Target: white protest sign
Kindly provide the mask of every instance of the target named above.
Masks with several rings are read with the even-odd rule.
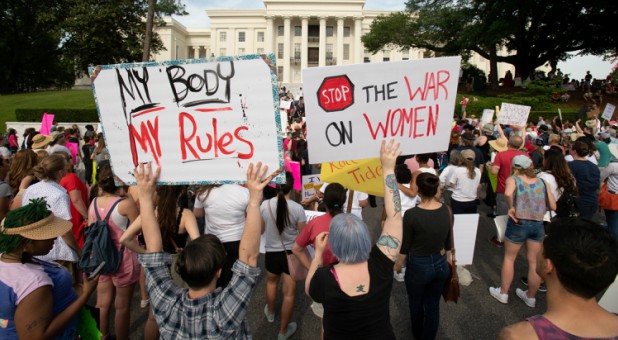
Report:
[[[499,124],[510,125],[525,126],[531,109],[530,105],[528,106],[506,103],[502,103],[499,114],[498,119]]]
[[[302,176],[302,195],[301,200],[306,199],[315,195],[316,191],[321,187],[323,183],[321,182],[319,174],[308,175]]]
[[[447,150],[455,104],[460,57],[449,57],[409,61],[348,65],[304,69],[303,74],[308,136],[309,158],[312,163],[318,163],[373,158],[378,157],[381,140],[393,138],[400,143],[402,154],[415,154]]]
[[[615,110],[615,105],[608,103],[607,103],[602,115],[602,118],[609,121],[610,120],[612,120],[613,114]]]
[[[618,313],[618,275],[613,283],[609,287],[599,301],[599,305],[603,308],[610,312],[614,313]]]
[[[305,210],[306,220],[307,218],[306,222],[308,223],[312,220],[317,217],[325,214],[325,212],[313,211],[309,210]]]
[[[488,109],[484,109],[482,114],[481,123],[482,126],[480,127],[482,128],[483,125],[493,122],[494,110]]]
[[[286,110],[290,109],[292,102],[290,101],[281,100],[280,103],[280,109],[282,110]]]
[[[249,164],[260,161],[274,171],[283,166],[283,152],[278,104],[274,59],[272,55],[248,55],[240,57],[224,57],[213,60],[201,59],[155,63],[124,64],[93,67],[90,71],[93,90],[114,173],[119,181],[129,184],[136,184],[131,172],[138,164],[151,161],[163,168],[158,183],[173,184],[218,183],[242,183],[246,181],[246,171]],[[280,175],[272,182],[279,183],[284,182],[284,175]]]
[[[456,214],[454,217],[453,234],[454,232],[454,241],[456,252],[457,265],[469,265],[473,263],[474,252],[479,219],[479,214]]]

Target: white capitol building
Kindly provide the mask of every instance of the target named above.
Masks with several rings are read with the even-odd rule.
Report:
[[[433,56],[432,52],[421,49],[407,49],[402,51],[395,47],[372,54],[365,50],[360,37],[369,32],[372,21],[381,14],[388,15],[391,11],[364,10],[365,0],[263,0],[265,9],[239,10],[207,10],[207,14],[211,20],[211,28],[187,28],[172,18],[165,18],[166,26],[155,28],[167,50],[153,56],[155,61],[249,54],[275,53],[279,81],[288,86],[302,83],[301,70],[308,67],[421,59]],[[469,62],[489,74],[489,61],[474,52]],[[507,70],[514,71],[514,66],[504,63],[498,63],[498,74],[501,78]]]

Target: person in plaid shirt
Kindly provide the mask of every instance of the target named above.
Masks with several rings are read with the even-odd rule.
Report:
[[[181,277],[188,285],[190,289],[181,289],[173,283],[169,267],[171,263],[170,255],[163,252],[161,233],[154,212],[152,199],[156,180],[160,171],[159,167],[152,175],[151,164],[141,165],[135,170],[135,177],[138,183],[143,231],[147,252],[138,256],[146,274],[147,289],[162,339],[251,339],[246,317],[249,301],[254,291],[260,270],[257,266],[260,238],[262,227],[260,211],[263,189],[270,182],[272,175],[263,179],[269,168],[258,163],[255,167],[252,163],[247,170],[247,187],[250,192],[250,198],[245,226],[240,243],[239,258],[232,267],[233,278],[226,288],[216,288],[216,280],[220,276],[225,254],[223,246],[217,237],[212,235],[204,235],[189,243],[180,254],[176,268]]]

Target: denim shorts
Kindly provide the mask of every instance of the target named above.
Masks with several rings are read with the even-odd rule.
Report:
[[[527,240],[535,242],[541,242],[544,238],[545,234],[544,225],[542,221],[527,220],[520,219],[517,225],[512,218],[509,218],[505,234],[506,238],[513,243],[518,244],[523,244]]]

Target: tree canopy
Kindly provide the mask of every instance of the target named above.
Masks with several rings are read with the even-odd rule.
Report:
[[[6,93],[32,91],[42,88],[72,86],[75,76],[86,72],[88,65],[108,64],[126,62],[141,61],[146,27],[144,19],[148,10],[148,1],[142,0],[2,0],[0,4],[0,48],[3,52],[0,56],[0,93]],[[181,15],[185,14],[184,5],[177,0],[158,0],[155,10],[158,25],[162,24],[161,16],[176,14]],[[153,34],[150,50],[155,53],[165,48],[157,34]]]
[[[371,31],[361,38],[365,47],[374,53],[389,45],[396,45],[402,48],[420,48],[439,52],[444,55],[466,54],[472,51],[492,61],[492,74],[496,76],[496,62],[506,62],[514,65],[517,73],[525,77],[533,73],[536,68],[548,62],[554,67],[559,60],[565,60],[570,52],[601,55],[608,53],[615,54],[618,49],[618,37],[615,32],[613,20],[618,17],[618,2],[601,0],[574,0],[566,2],[559,0],[534,1],[530,0],[409,0],[406,4],[406,11],[378,17],[372,24]],[[503,48],[508,53],[499,53]]]

